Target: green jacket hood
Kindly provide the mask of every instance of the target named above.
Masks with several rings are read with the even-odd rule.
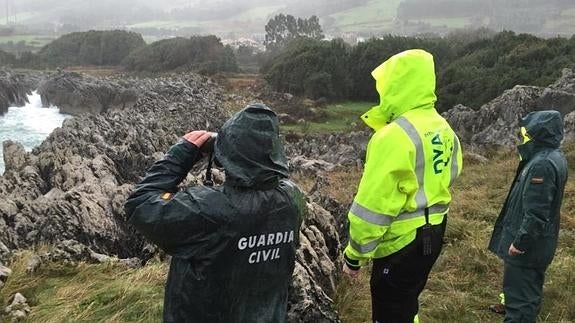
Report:
[[[376,88],[380,97],[380,104],[374,107],[362,116],[362,120],[375,131],[390,123],[407,111],[418,108],[433,108],[437,98],[435,94],[436,79],[433,56],[429,53],[420,49],[412,49],[400,53],[393,56],[372,71],[372,75],[376,82]]]
[[[264,189],[275,187],[279,184],[279,180],[288,177],[288,171],[287,160],[284,153],[283,145],[279,136],[279,123],[276,114],[266,106],[262,104],[253,104],[247,106],[229,119],[222,127],[216,140],[215,149],[215,157],[225,170],[226,174],[226,185]]]
[[[530,113],[521,120],[520,126],[525,128],[529,137],[535,146],[554,148],[558,148],[563,140],[564,132],[563,122],[561,114],[558,111],[550,110],[544,111],[536,111]]]

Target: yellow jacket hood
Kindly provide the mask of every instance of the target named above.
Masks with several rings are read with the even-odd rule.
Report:
[[[415,49],[402,52],[393,56],[372,71],[372,75],[376,82],[376,88],[380,97],[380,104],[372,108],[361,117],[364,122],[376,131],[397,118],[407,111],[419,108],[433,108],[437,98],[435,94],[436,81],[433,56],[424,50]]]

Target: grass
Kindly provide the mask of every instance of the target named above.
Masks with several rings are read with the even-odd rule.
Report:
[[[6,43],[10,42],[17,43],[21,41],[25,41],[29,45],[42,46],[50,42],[56,38],[48,36],[40,35],[11,35],[9,36],[0,36],[0,44]]]
[[[282,132],[311,133],[342,132],[350,131],[364,127],[363,122],[358,118],[375,104],[368,102],[345,102],[337,104],[329,105],[320,109],[325,112],[325,121],[318,122],[316,121],[306,121],[302,123],[281,125]]]
[[[416,20],[418,21],[430,24],[432,26],[445,26],[449,28],[461,28],[472,25],[471,24],[471,20],[467,17],[457,17],[453,18],[438,18],[420,19]]]
[[[513,177],[517,161],[516,154],[504,151],[488,154],[489,161],[483,165],[468,159],[463,173],[453,189],[453,201],[449,218],[444,250],[433,270],[425,290],[420,297],[420,312],[421,322],[453,323],[458,322],[500,322],[502,318],[486,310],[487,306],[498,301],[498,295],[501,291],[502,263],[486,249],[493,225]],[[9,297],[18,291],[27,297],[32,308],[28,322],[159,322],[161,318],[164,283],[166,278],[167,264],[156,262],[141,269],[129,269],[113,264],[76,264],[46,263],[34,274],[26,274],[26,261],[31,253],[22,253],[10,265],[14,272],[0,293],[0,304],[5,306]],[[575,316],[575,225],[575,181],[570,180],[567,185],[564,199],[559,247],[554,261],[547,272],[544,294],[544,299],[539,322],[575,322]],[[334,298],[343,323],[370,322],[369,268],[365,268],[356,280],[341,278]],[[336,170],[326,175],[327,185],[322,186],[323,192],[345,204],[351,203],[362,172],[354,168]],[[305,190],[309,191],[316,181],[308,176],[296,175],[295,180]],[[347,104],[335,109],[341,113],[363,110],[367,104]],[[575,144],[570,144],[565,149],[573,174],[575,162]]]
[[[497,295],[501,292],[502,274],[502,262],[486,249],[494,223],[507,192],[508,186],[512,180],[517,162],[515,153],[501,152],[493,156],[487,164],[466,164],[462,176],[455,185],[444,250],[433,270],[425,290],[420,297],[420,314],[421,322],[500,322],[502,318],[486,310],[489,305],[498,302]],[[575,181],[568,181],[562,211],[562,229],[560,235],[560,243],[554,261],[547,271],[542,308],[538,322],[575,322],[575,275],[573,271],[575,265]],[[357,280],[344,279],[339,286],[336,302],[341,314],[342,322],[370,322],[369,269],[365,269]],[[572,167],[575,160],[575,146],[571,145],[566,148]],[[340,183],[332,183],[337,187]],[[347,185],[348,181],[340,184]]]
[[[286,7],[283,5],[274,5],[272,6],[263,6],[252,8],[248,10],[242,12],[237,15],[230,18],[230,20],[244,21],[245,20],[262,20],[269,19],[271,15]]]
[[[335,20],[333,28],[338,28],[344,31],[352,32],[367,29],[374,29],[378,27],[388,28],[392,26],[392,22],[396,15],[398,7],[401,0],[388,0],[384,1],[376,0],[371,0],[366,5],[355,7],[329,16]]]
[[[191,21],[166,20],[165,20],[153,20],[149,21],[145,21],[127,26],[127,28],[173,28],[194,27],[198,27],[201,25],[197,22]]]
[[[29,254],[23,254],[11,265],[14,273],[0,293],[2,301],[7,301],[8,297],[16,292],[21,292],[27,298],[32,310],[28,318],[29,322],[57,323],[68,322],[161,322],[164,284],[167,271],[167,265],[158,263],[147,266],[141,269],[128,269],[118,265],[110,264],[89,265],[84,263],[74,264],[63,264],[49,263],[41,266],[35,274],[27,274],[25,267]]]

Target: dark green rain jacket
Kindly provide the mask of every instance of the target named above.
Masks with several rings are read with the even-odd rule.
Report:
[[[532,268],[546,268],[553,259],[557,244],[560,221],[560,211],[564,189],[567,178],[567,165],[565,157],[559,149],[563,134],[563,123],[560,113],[556,111],[539,111],[528,114],[521,122],[521,126],[526,128],[530,141],[518,147],[522,160],[519,165],[515,179],[496,223],[488,249],[495,253],[505,261],[516,266]],[[513,257],[508,255],[508,250],[512,242],[517,249],[525,253]]]
[[[179,192],[177,187],[201,155],[196,146],[184,140],[172,147],[163,159],[154,164],[126,202],[125,209],[131,223],[146,237],[173,256],[165,293],[164,322],[285,322],[288,288],[294,267],[296,250],[299,244],[299,229],[305,209],[305,201],[299,189],[289,180],[287,163],[278,133],[278,121],[276,115],[264,105],[251,105],[236,114],[222,126],[215,144],[215,156],[226,172],[226,181],[222,187],[195,186]]]

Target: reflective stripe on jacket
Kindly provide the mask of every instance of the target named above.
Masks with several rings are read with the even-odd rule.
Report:
[[[374,70],[373,75],[376,80],[381,103],[361,117],[375,132],[368,145],[365,169],[355,198],[348,216],[350,224],[350,242],[345,251],[346,258],[354,260],[385,257],[403,248],[415,239],[416,229],[425,224],[424,210],[429,207],[430,224],[440,224],[448,210],[451,199],[449,188],[462,170],[462,154],[459,140],[445,119],[440,116],[434,108],[435,96],[435,80],[432,55],[421,50],[413,50],[396,55]]]

